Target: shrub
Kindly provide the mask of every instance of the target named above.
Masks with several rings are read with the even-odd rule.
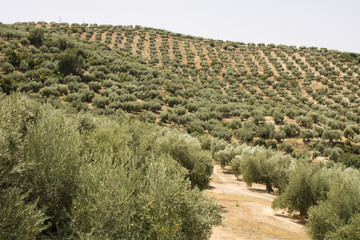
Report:
[[[293,145],[289,142],[282,142],[284,143],[280,144],[280,149],[286,152],[286,153],[290,153],[294,152],[295,149],[294,149]]]
[[[264,139],[262,138],[257,138],[259,139],[255,139],[253,143],[253,146],[265,146],[266,148],[266,143]]]
[[[145,113],[141,113],[139,116],[139,120],[143,122],[155,123],[156,119],[156,116],[152,114],[149,112],[143,112]]]
[[[31,44],[39,48],[43,43],[44,39],[44,31],[41,29],[37,28],[33,30],[32,30],[27,37]]]
[[[284,131],[280,130],[281,131],[274,132],[273,137],[273,138],[279,142],[280,142],[286,137],[286,133]]]
[[[75,76],[71,74],[72,75],[68,75],[64,78],[63,82],[64,80],[64,83],[69,83],[74,82],[72,83],[77,83],[81,81],[81,78],[79,76]]]
[[[227,146],[226,147],[226,148],[222,150],[220,150],[214,153],[214,160],[219,163],[220,163],[221,166],[224,167],[232,162],[236,155],[240,155],[242,151],[242,149],[246,146],[244,145],[236,145],[232,144]]]
[[[276,124],[282,124],[284,120],[284,114],[278,111],[274,111],[272,117],[273,115],[273,118]]]
[[[287,137],[295,137],[299,135],[300,133],[300,129],[298,125],[293,123],[289,123],[291,124],[286,124],[280,129],[284,131]]]
[[[46,86],[50,86],[54,84],[58,84],[59,83],[59,79],[55,78],[48,78],[44,81],[44,85]]]
[[[15,69],[12,64],[7,62],[3,62],[1,65],[2,70],[7,74],[11,73],[15,71]]]
[[[46,208],[45,213],[49,216],[53,226],[62,226],[68,223],[68,214],[71,212],[72,200],[78,187],[79,149],[80,149],[76,128],[67,123],[53,111],[44,110],[37,124],[30,128],[27,134],[26,139],[25,151],[26,161],[34,164],[27,178],[28,189],[32,189],[29,198],[35,200],[39,199],[38,206]]]
[[[228,129],[220,126],[215,127],[211,132],[211,135],[218,138],[223,139],[229,142],[231,140],[232,134]]]
[[[343,134],[346,138],[352,139],[353,138],[355,134],[354,130],[350,127],[349,126],[345,128]]]
[[[274,124],[270,123],[266,123],[262,125],[258,125],[255,130],[256,136],[262,138],[269,138],[273,135],[274,135],[275,128]]]
[[[148,110],[153,112],[157,112],[161,110],[162,104],[159,100],[152,100],[147,103],[147,108]]]
[[[333,147],[335,148],[332,148],[329,155],[329,159],[333,161],[337,162],[340,156],[344,153],[342,149],[337,147]]]
[[[300,215],[305,216],[308,214],[308,209],[312,206],[316,204],[318,200],[320,200],[325,197],[326,192],[329,186],[324,177],[320,174],[321,164],[313,164],[309,163],[305,160],[298,160],[294,168],[289,171],[289,181],[287,185],[282,194],[281,194],[274,200],[273,204],[273,208],[287,208],[291,212],[295,210],[300,212]]]
[[[54,109],[49,105],[41,106],[20,95],[7,97],[1,96],[0,114],[4,121],[0,121],[0,203],[1,239],[34,239],[46,237],[52,239],[87,238],[102,239],[106,238],[151,239],[208,239],[213,225],[220,223],[219,207],[210,199],[204,196],[198,188],[191,188],[190,178],[194,185],[205,186],[212,171],[212,159],[209,151],[203,151],[198,148],[198,142],[189,136],[173,131],[172,137],[148,125],[140,125],[126,118],[118,117],[115,121],[108,118],[95,117],[95,124],[83,119],[93,118],[88,115],[73,115]],[[181,166],[190,160],[194,167],[188,171]]]
[[[239,158],[236,158],[234,163],[236,166],[240,165],[240,170],[235,170],[235,172],[241,172],[244,180],[250,187],[252,183],[258,183],[265,184],[268,191],[273,191],[273,187],[278,188],[280,192],[283,190],[287,183],[287,174],[289,166],[291,159],[287,156],[282,155],[281,153],[277,153],[272,150],[261,147],[256,147],[254,148],[248,147],[243,149],[241,154]],[[238,162],[236,159],[241,159],[240,164]]]
[[[322,135],[323,140],[324,139],[328,139],[330,143],[331,142],[334,140],[342,139],[341,138],[341,134],[337,130],[325,129]]]
[[[300,131],[300,135],[303,139],[304,142],[309,142],[313,137],[314,139],[315,135],[313,131],[309,129],[305,129]]]
[[[360,168],[360,156],[356,154],[346,153],[342,154],[341,154],[338,159],[338,162],[343,164],[348,167]]]
[[[94,100],[92,104],[94,106],[98,108],[105,108],[105,106],[109,104],[109,100],[108,97],[101,96],[97,96]]]
[[[48,86],[50,87],[45,87],[40,90],[40,94],[44,97],[46,97],[55,96],[55,97],[59,96],[59,93],[56,86]]]
[[[97,93],[98,93],[101,88],[101,84],[99,82],[91,81],[93,82],[89,82],[88,87],[89,89]]]
[[[33,92],[37,93],[42,87],[42,83],[40,82],[35,81],[31,81],[29,84],[29,86]]]
[[[130,239],[206,239],[210,236],[212,226],[220,222],[219,208],[211,200],[203,196],[198,189],[190,189],[190,183],[184,181],[181,174],[177,174],[176,165],[165,158],[156,159],[150,157],[143,161],[138,158],[124,158],[125,162],[116,166],[111,163],[111,159],[103,158],[101,164],[94,164],[87,167],[84,176],[88,176],[82,187],[82,194],[77,198],[78,205],[74,212],[73,228],[78,236],[91,237],[98,239],[105,237],[115,239],[121,238]]]
[[[241,128],[242,124],[241,120],[237,119],[232,120],[229,124],[229,128],[234,129],[232,130],[236,129]]]
[[[176,133],[174,130],[172,131],[165,130],[161,133],[162,137],[159,138],[157,145],[158,147],[158,151],[163,152],[168,154],[177,161],[180,165],[184,167],[189,171],[188,176],[193,186],[197,186],[201,189],[205,188],[208,185],[213,168],[212,158],[209,152],[201,150],[200,142],[195,138],[182,134]]]
[[[36,239],[37,236],[49,226],[44,222],[48,219],[42,210],[37,208],[37,202],[30,202],[26,200],[28,198],[28,194],[21,193],[21,189],[17,188],[9,188],[0,190],[0,205],[1,203],[0,220],[1,224],[0,239],[22,239],[27,240]]]
[[[265,121],[265,117],[264,117],[262,112],[255,112],[253,116],[253,122],[256,124],[254,125],[258,125],[260,122],[264,122]]]
[[[266,143],[266,147],[274,150],[277,150],[277,145],[276,141],[271,140]]]
[[[356,233],[352,229],[355,222],[358,218],[360,198],[353,196],[359,196],[360,192],[359,185],[357,184],[360,180],[360,176],[358,171],[353,169],[348,169],[344,170],[338,169],[330,169],[327,178],[331,181],[330,188],[326,195],[328,197],[320,201],[315,205],[309,209],[309,215],[308,222],[306,226],[311,237],[316,240],[325,239],[334,239],[332,237],[342,233],[347,227],[349,231],[349,235]]]
[[[65,84],[65,86],[62,86],[58,85],[57,89],[59,93],[59,95],[67,95],[68,93],[68,88]]]
[[[58,57],[59,61],[58,66],[59,72],[65,75],[69,75],[71,74],[78,75],[82,73],[82,69],[84,60],[83,56],[84,54],[81,50],[77,49],[67,49],[61,53]]]

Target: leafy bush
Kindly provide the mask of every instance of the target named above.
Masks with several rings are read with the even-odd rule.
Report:
[[[105,108],[106,105],[109,104],[109,100],[108,97],[100,96],[99,96],[95,98],[92,104],[96,107],[99,108]]]
[[[7,74],[14,72],[15,70],[14,66],[10,63],[7,62],[3,62],[1,65],[2,70]]]
[[[90,90],[91,90],[97,93],[101,88],[101,84],[99,82],[91,81],[93,82],[89,82],[88,86]]]
[[[287,184],[288,178],[288,170],[291,158],[283,155],[272,150],[261,147],[245,147],[242,151],[240,156],[235,158],[232,163],[232,169],[236,175],[241,173],[245,182],[246,182],[250,187],[252,183],[258,183],[265,184],[268,191],[273,191],[273,187],[279,188],[280,193]]]
[[[218,151],[214,153],[214,160],[219,163],[220,163],[221,166],[224,167],[232,162],[235,157],[235,156],[240,155],[245,145],[240,145],[240,146],[236,144],[226,145],[225,149],[221,150]]]
[[[294,168],[289,171],[289,181],[286,187],[280,196],[277,197],[273,203],[273,208],[287,208],[291,212],[295,210],[300,212],[300,215],[307,215],[309,208],[317,203],[317,201],[323,199],[329,186],[327,180],[320,174],[321,164],[312,164],[305,161],[307,160],[298,160]]]
[[[37,28],[33,30],[32,30],[27,37],[31,44],[37,47],[39,47],[43,44],[44,38],[44,31],[41,29]]]
[[[306,226],[310,235],[314,239],[335,239],[332,237],[342,234],[348,235],[343,232],[347,227],[349,236],[359,230],[354,230],[354,224],[358,219],[360,199],[360,189],[358,183],[360,180],[360,175],[358,170],[350,169],[343,170],[339,169],[330,170],[328,174],[327,179],[331,181],[330,188],[326,195],[326,199],[319,201],[317,205],[315,205],[309,209],[309,219]]]
[[[197,186],[201,189],[205,188],[208,184],[210,180],[210,176],[213,170],[213,164],[211,156],[209,152],[202,150],[199,141],[195,138],[182,134],[178,134],[174,131],[165,130],[160,134],[163,136],[158,139],[158,151],[166,153],[170,155],[174,159],[182,166],[186,168],[189,171],[188,176],[193,186]]]
[[[338,157],[338,162],[343,164],[348,167],[352,167],[360,169],[360,156],[356,154],[346,153],[342,154]]]
[[[26,200],[28,198],[28,194],[21,193],[21,189],[17,188],[8,188],[0,190],[0,202],[1,206],[0,217],[1,228],[0,237],[2,239],[23,239],[28,240],[34,239],[44,230],[49,226],[44,222],[48,219],[42,210],[37,208],[37,202],[30,202]]]
[[[293,145],[289,142],[282,142],[284,143],[280,144],[280,149],[287,153],[291,153],[294,152],[295,149],[294,149]]]
[[[48,86],[50,87],[45,87],[40,90],[40,94],[44,97],[46,97],[55,96],[55,97],[59,96],[59,94],[58,90],[56,86]]]
[[[41,106],[20,95],[5,97],[0,95],[2,102],[0,109],[0,170],[0,203],[1,239],[31,239],[44,237],[54,239],[74,239],[78,238],[111,239],[123,238],[132,239],[208,239],[213,225],[220,223],[219,207],[210,199],[204,196],[198,189],[190,186],[206,187],[213,167],[210,152],[201,150],[199,142],[193,138],[175,131],[161,130],[150,125],[141,125],[119,117],[115,121],[105,117],[96,117],[67,114],[48,105]],[[191,166],[188,171],[182,165]]]
[[[145,122],[154,123],[156,120],[156,116],[154,115],[149,112],[145,112],[143,114],[142,112],[139,116],[139,119],[140,121]]]
[[[291,124],[286,124],[280,129],[284,131],[287,137],[295,137],[299,135],[300,133],[300,129],[298,125],[293,123],[289,123]]]
[[[231,140],[232,134],[227,128],[219,126],[215,127],[211,132],[212,136],[229,141]]]
[[[84,54],[81,50],[77,49],[67,49],[59,55],[58,58],[59,59],[58,68],[61,73],[65,75],[69,75],[71,74],[78,75],[82,73],[82,70],[84,62]]]

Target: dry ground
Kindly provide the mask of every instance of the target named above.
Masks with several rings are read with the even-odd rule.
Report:
[[[238,181],[227,166],[224,170],[218,165],[216,165],[212,176],[212,180],[210,184],[209,189],[205,190],[205,194],[216,198],[222,209],[223,220],[222,225],[213,228],[213,233],[210,240],[229,240],[276,239],[309,239],[306,235],[303,226],[298,218],[289,215],[280,211],[276,212],[271,208],[271,204],[275,197],[275,195],[270,194],[265,191],[265,186],[256,184],[249,188],[241,179]]]

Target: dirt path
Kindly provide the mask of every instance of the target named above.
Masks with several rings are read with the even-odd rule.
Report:
[[[237,180],[228,167],[223,170],[219,165],[215,165],[212,181],[208,190],[204,190],[206,195],[215,197],[222,209],[222,214],[224,218],[221,226],[217,226],[213,228],[213,233],[210,240],[226,240],[279,239],[300,239],[304,240],[309,239],[306,235],[302,225],[299,222],[299,220],[281,212],[274,212],[270,205],[276,196],[266,193],[264,185],[255,184],[251,187],[247,187],[245,183],[241,180]]]

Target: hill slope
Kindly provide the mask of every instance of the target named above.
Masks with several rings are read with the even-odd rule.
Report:
[[[167,125],[176,125],[194,134],[208,133],[228,141],[234,140],[275,147],[289,153],[294,152],[307,155],[303,150],[310,149],[314,157],[332,155],[330,147],[335,147],[334,140],[338,142],[336,152],[332,152],[333,159],[337,160],[338,153],[348,152],[358,154],[360,112],[359,105],[360,54],[339,52],[334,50],[279,45],[227,42],[182,35],[158,29],[128,26],[63,24],[39,22],[39,23],[19,23],[11,25],[1,25],[2,89],[7,92],[13,89],[30,92],[41,97],[56,97],[80,110],[93,109],[101,113],[130,112],[143,121],[160,122]]]

